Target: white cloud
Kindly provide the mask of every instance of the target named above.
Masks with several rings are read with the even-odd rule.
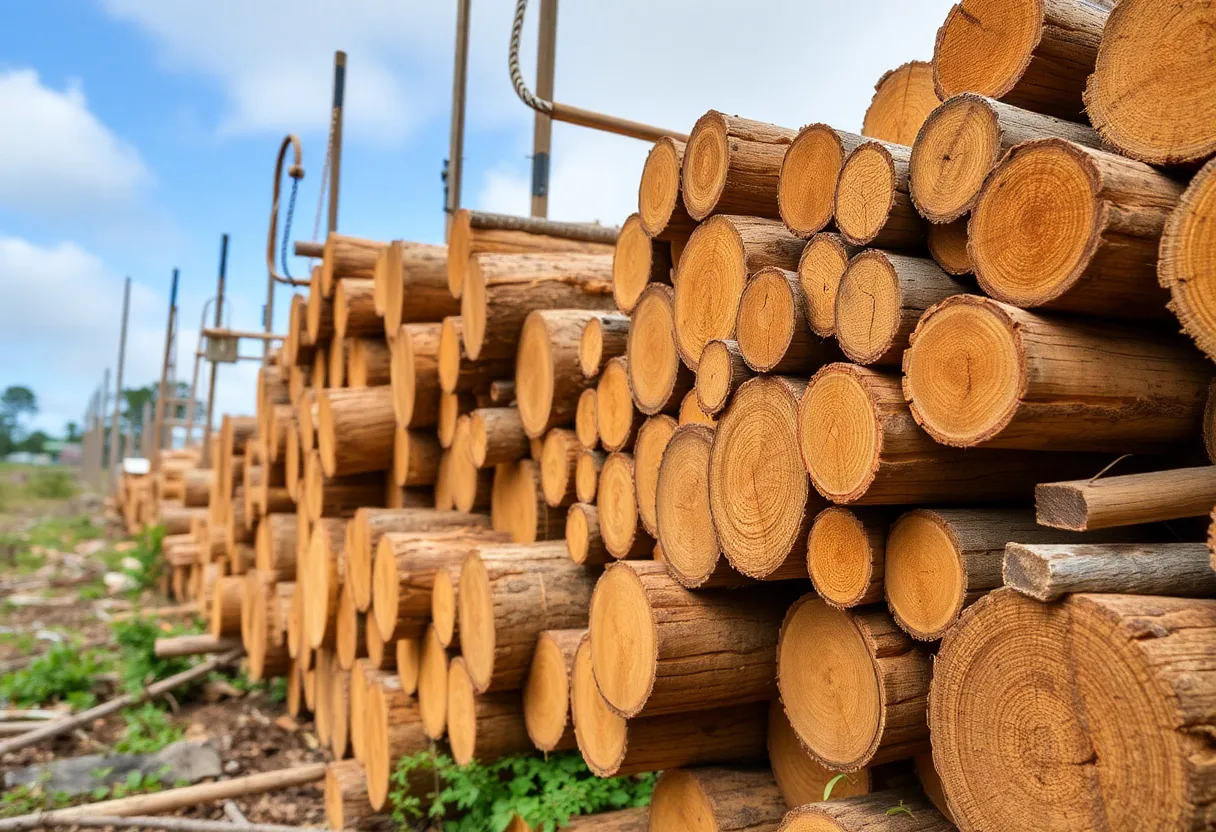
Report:
[[[43,85],[33,69],[17,69],[0,72],[0,112],[5,113],[4,126],[0,131],[0,203],[18,212],[61,215],[119,208],[130,205],[151,177],[137,151],[112,133],[89,109],[84,93],[76,83],[61,92]]]

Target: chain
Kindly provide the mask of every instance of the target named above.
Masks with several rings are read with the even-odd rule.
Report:
[[[331,117],[326,154],[322,172],[312,238],[314,240],[318,239],[323,206],[329,177],[333,146],[334,135],[338,111],[335,109],[331,111]]]
[[[284,274],[288,280],[292,279],[288,263],[288,245],[300,179],[292,176],[292,186],[283,231],[281,249],[281,262]]]
[[[519,67],[519,54],[522,31],[527,4],[527,0],[517,0],[511,32],[508,63],[512,84],[519,98],[529,107],[544,114],[552,114],[553,106],[551,102],[537,97],[528,89]]]

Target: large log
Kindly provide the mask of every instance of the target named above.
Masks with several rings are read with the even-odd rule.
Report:
[[[337,281],[347,278],[373,278],[376,262],[385,246],[384,243],[350,236],[331,231],[325,241],[317,285],[324,298],[331,298]]]
[[[602,538],[607,549],[614,558],[621,559],[645,557],[653,550],[654,538],[640,525],[636,489],[634,460],[631,454],[616,452],[609,455],[601,468],[597,485],[596,504]]]
[[[596,577],[568,559],[564,540],[524,545],[483,544],[465,557],[460,571],[458,603],[461,649],[472,685],[478,693],[517,689],[523,685],[539,633],[545,630],[584,628]]]
[[[779,832],[953,832],[956,827],[944,816],[915,788],[900,788],[824,802],[814,802],[792,808],[779,827]]]
[[[1216,570],[1212,569],[1210,551],[1205,543],[1143,544],[1030,544],[1011,542],[1006,546],[1002,573],[1004,584],[1039,601],[1055,601],[1069,594],[1100,593],[1210,598],[1216,596]]]
[[[805,563],[799,545],[805,538],[813,515],[827,503],[812,491],[806,470],[799,460],[797,431],[798,399],[805,387],[806,381],[778,376],[758,376],[741,385],[715,430],[709,465],[709,491],[711,512],[723,552],[735,570],[749,577],[764,580],[806,577]]]
[[[1213,237],[1216,220],[1216,162],[1209,162],[1193,179],[1167,220],[1162,235],[1157,279],[1170,293],[1169,308],[1181,323],[1184,331],[1209,358],[1216,357],[1216,313],[1212,299],[1216,270],[1211,253],[1216,246]]]
[[[599,441],[605,450],[611,452],[632,450],[639,430],[645,418],[644,414],[635,407],[630,381],[630,365],[625,356],[618,356],[608,362],[599,376],[595,391],[595,426]],[[674,343],[666,338],[664,342],[672,347],[670,357],[679,366],[679,360],[674,351]]]
[[[906,758],[929,747],[926,707],[931,671],[930,656],[896,626],[889,614],[873,607],[852,611],[835,609],[809,593],[790,607],[781,628],[777,662],[777,683],[789,722],[808,751],[824,765],[842,771],[854,771],[863,766]]]
[[[944,100],[963,92],[973,92],[999,99],[1012,105],[1074,121],[1083,121],[1084,105],[1082,96],[1087,76],[1093,71],[1098,46],[1113,0],[1044,0],[1040,2],[1007,3],[996,0],[963,0],[952,8],[937,34],[933,60],[934,81],[938,97]]]
[[[318,398],[318,414],[317,435],[323,471],[326,477],[340,477],[387,469],[391,460],[396,427],[392,388],[388,385],[371,388],[322,391]]]
[[[736,389],[754,375],[744,360],[738,343],[734,340],[713,339],[705,343],[696,373],[695,390],[699,406],[703,413],[716,416],[726,408]]]
[[[652,239],[644,230],[638,215],[634,213],[626,219],[616,243],[613,259],[613,295],[617,308],[626,314],[631,313],[641,292],[651,284],[671,284],[673,268],[673,245],[669,241]]]
[[[765,756],[766,705],[759,703],[701,711],[693,711],[627,720],[613,711],[599,692],[592,668],[590,637],[584,637],[576,653],[571,682],[571,713],[579,749],[589,768],[598,776],[605,777],[669,769],[692,765],[761,763]]]
[[[1035,489],[1037,523],[1055,528],[1082,531],[1193,517],[1206,516],[1216,504],[1216,466],[1198,467],[1066,482],[1040,483]]]
[[[967,285],[944,272],[932,260],[867,249],[852,259],[840,281],[835,301],[835,335],[845,355],[855,363],[869,365],[898,365],[918,320],[926,309],[950,296],[968,291]]]
[[[1156,3],[1136,0],[1115,6],[1103,28],[1094,69],[1084,93],[1087,114],[1106,141],[1124,155],[1154,164],[1181,164],[1198,162],[1216,153],[1216,133],[1211,122],[1216,102],[1212,95],[1214,80],[1212,63],[1193,47],[1195,34],[1211,24],[1212,6],[1203,0],[1179,3],[1166,8]]]
[[[375,308],[374,299],[374,280],[366,279],[352,279],[339,282],[335,290],[333,305],[333,328],[336,336],[343,339],[382,334],[384,325]]]
[[[1210,703],[1216,679],[1210,669],[1216,656],[1216,601],[1121,595],[1074,595],[1057,604],[1042,604],[1011,590],[998,590],[971,607],[943,641],[935,661],[929,713],[935,761],[958,826],[965,829],[1040,830],[1142,830],[1147,822],[1161,829],[1202,829],[1210,820],[1211,791],[1203,758],[1213,723]],[[1024,796],[1039,793],[1046,782],[1052,783],[1051,801],[1029,806]],[[1003,719],[1011,703],[1018,703],[1016,719]],[[1101,760],[1100,771],[1080,762]]]
[[[611,708],[623,717],[677,713],[772,699],[774,695],[778,634],[786,596],[746,590],[691,592],[675,581],[663,564],[647,561],[611,564],[598,582],[590,602],[590,638],[596,684]]]
[[[1059,139],[1042,139],[1015,146],[988,177],[975,205],[968,228],[970,254],[980,287],[993,298],[1022,307],[1041,307],[1090,316],[1144,319],[1169,317],[1165,307],[1167,293],[1156,281],[1159,242],[1167,218],[1181,197],[1185,186],[1143,163]]]
[[[447,276],[450,295],[461,298],[470,259],[473,255],[488,253],[577,252],[609,254],[618,234],[618,229],[591,223],[558,222],[534,217],[528,218],[462,209],[454,213],[448,241]]]
[[[807,752],[791,726],[780,700],[773,700],[768,711],[767,739],[768,757],[774,778],[787,806],[792,807],[822,801],[826,786],[840,774],[824,766]],[[830,796],[838,799],[869,793],[871,789],[871,771],[863,768],[846,774],[833,785]]]
[[[438,364],[442,323],[404,324],[392,342],[392,350],[390,376],[393,393],[394,415],[399,426],[420,429],[434,426],[440,399]]]
[[[686,145],[681,168],[681,183],[684,206],[691,218],[701,222],[712,214],[735,214],[776,219],[780,216],[777,203],[778,181],[783,159],[795,134],[793,130],[711,110],[697,120]]]
[[[529,313],[538,309],[579,309],[609,311],[614,305],[611,290],[611,256],[580,253],[547,253],[543,254],[479,254],[471,257],[461,300],[462,340],[469,358],[473,360],[509,357],[513,355],[520,329]]]
[[[805,319],[805,300],[797,272],[775,267],[767,267],[755,273],[748,282],[739,300],[736,328],[736,336],[741,356],[753,371],[775,373],[806,372],[842,357],[836,344],[812,333]]]
[[[705,828],[721,832],[775,832],[788,808],[771,772],[766,768],[710,768],[670,769],[660,775],[655,785],[650,808],[650,829],[660,832],[688,829],[688,818],[705,819]]]
[[[749,277],[766,265],[795,270],[805,244],[773,220],[744,216],[720,215],[702,223],[690,238],[682,256],[676,278],[673,305],[675,336],[680,356],[690,369],[695,370],[705,343],[713,338],[730,338],[734,336],[739,299]]]
[[[513,690],[495,693],[477,694],[463,657],[457,657],[451,661],[449,668],[447,713],[448,723],[448,739],[453,759],[460,765],[465,765],[475,759],[483,763],[491,763],[504,756],[525,753],[533,748],[527,733],[520,692]]]
[[[573,309],[539,309],[528,314],[518,335],[515,372],[516,402],[524,430],[531,438],[540,438],[551,428],[573,423],[579,394],[595,383],[582,374],[579,364],[579,343],[583,327],[594,315],[592,311]]]
[[[628,336],[625,365],[628,375],[628,383],[634,402],[641,413],[651,415],[661,412],[674,412],[682,398],[695,382],[695,377],[682,362],[677,343],[679,338],[674,308],[674,294],[670,286],[653,286],[644,291],[634,307]]]
[[[825,124],[815,123],[802,128],[790,146],[782,163],[778,196],[781,218],[790,232],[801,238],[808,238],[828,227],[833,218],[835,191],[841,168],[849,154],[865,141],[863,137],[833,128]]]
[[[909,161],[912,148],[903,144],[868,141],[860,145],[850,153],[841,169],[835,191],[833,211],[837,227],[848,243],[901,251],[917,252],[924,249],[927,226],[909,196]]]
[[[689,215],[684,205],[681,190],[681,170],[686,147],[684,142],[667,136],[658,140],[649,152],[643,168],[639,186],[638,211],[642,227],[650,237],[683,239],[694,230],[696,223]]]
[[[1174,338],[1129,329],[1113,324],[1047,318],[982,297],[960,294],[929,309],[918,324],[904,357],[904,392],[916,420],[938,442],[963,447],[979,445],[1040,450],[1109,450],[1118,453],[1155,450],[1198,439],[1208,385],[1213,373],[1210,363]]]
[[[543,631],[539,634],[523,691],[523,704],[526,730],[535,747],[542,752],[565,750],[576,747],[573,726],[569,718],[570,705],[569,685],[576,650],[586,630],[582,628]]]
[[[974,206],[985,180],[1009,149],[1023,142],[1048,137],[1059,137],[1089,147],[1100,147],[1101,141],[1096,132],[1089,127],[1017,107],[1007,103],[972,93],[963,93],[950,98],[928,116],[912,148],[909,176],[911,198],[921,214],[935,224],[964,220]]]
[[[384,273],[384,294],[383,330],[387,338],[393,338],[402,324],[442,321],[446,316],[459,314],[459,302],[448,290],[446,273],[447,251],[446,246],[395,242],[387,250],[388,260]]]
[[[875,85],[875,92],[864,117],[861,134],[866,137],[908,146],[912,144],[926,118],[940,103],[934,87],[931,63],[926,61],[911,61],[884,73]]]

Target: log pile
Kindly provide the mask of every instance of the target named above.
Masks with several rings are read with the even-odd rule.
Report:
[[[649,829],[1200,829],[1211,823],[1209,700],[1216,695],[1216,551],[1197,522],[1216,506],[1212,388],[1216,337],[1213,176],[1211,119],[1131,98],[1119,69],[1135,49],[1148,87],[1178,70],[1153,32],[1185,23],[1159,20],[1146,1],[959,2],[940,28],[932,62],[907,63],[881,78],[859,134],[835,125],[772,125],[711,110],[683,141],[658,140],[641,172],[638,211],[617,228],[458,212],[447,247],[331,235],[307,297],[295,303],[289,339],[260,377],[255,417],[224,417],[209,473],[185,473],[181,507],[161,505],[174,581],[207,612],[214,637],[242,636],[253,675],[288,674],[338,759],[326,784],[332,822],[350,824],[384,811],[394,760],[442,740],[458,762],[575,748],[601,777],[660,770]],[[1170,329],[1173,314],[1200,350]]]

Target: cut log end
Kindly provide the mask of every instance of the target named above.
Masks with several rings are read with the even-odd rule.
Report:
[[[932,65],[925,61],[911,61],[885,73],[876,84],[874,95],[863,120],[862,135],[867,137],[911,147],[921,126],[927,117],[940,103],[934,87]]]
[[[927,243],[930,254],[939,267],[948,274],[959,276],[973,273],[973,267],[968,249],[967,225],[969,220],[965,217],[949,223],[941,224],[930,224],[927,233]]]
[[[885,592],[888,604],[895,619],[904,630],[918,640],[933,640],[939,638],[957,619],[967,599],[968,582],[966,570],[959,544],[946,519],[932,510],[913,510],[899,517],[889,529],[885,554]]]
[[[749,367],[756,372],[769,372],[778,366],[786,356],[803,316],[800,300],[791,285],[794,274],[772,267],[759,270],[748,282],[740,298],[737,316],[737,342],[742,356]]]
[[[473,248],[472,239],[471,212],[465,208],[454,213],[448,236],[447,276],[448,290],[454,298],[461,298],[470,256]]]
[[[456,393],[458,388],[463,355],[462,334],[463,330],[458,317],[450,316],[442,321],[438,343],[437,364],[440,387],[445,393]],[[413,385],[411,377],[410,384],[411,389]]]
[[[1208,357],[1216,359],[1216,159],[1203,166],[1183,194],[1179,206],[1169,215],[1161,241],[1158,275],[1161,285],[1170,291],[1170,307],[1181,323],[1184,330]],[[1214,433],[1205,429],[1205,439]],[[1205,426],[1213,420],[1205,418]]]
[[[801,456],[812,481],[818,491],[833,502],[848,503],[860,498],[873,482],[883,449],[883,436],[877,403],[860,378],[867,370],[848,364],[830,364],[819,370],[808,385],[799,404],[798,432]]]
[[[682,167],[682,187],[684,204],[690,216],[697,220],[703,220],[714,211],[726,185],[731,156],[727,124],[721,113],[710,111],[697,120],[686,146]]]
[[[691,222],[685,211],[681,198],[681,169],[685,147],[683,143],[668,137],[657,141],[649,153],[642,172],[639,188],[638,211],[642,227],[649,236],[654,237],[660,235],[673,224],[673,220],[679,219],[680,230]]]
[[[667,444],[659,467],[656,494],[656,522],[666,564],[669,570],[684,586],[694,588],[704,585],[722,564],[721,550],[712,520],[709,495],[709,462],[714,432],[707,427],[690,425],[677,428]]]
[[[641,711],[654,685],[657,661],[658,639],[650,603],[642,583],[636,572],[626,564],[610,565],[597,583],[592,597],[589,616],[590,650],[594,657],[595,679],[590,683],[612,711],[625,717],[634,716]]]
[[[837,226],[847,242],[856,245],[865,245],[875,239],[887,224],[896,196],[896,167],[890,151],[882,143],[871,141],[859,146],[847,159],[841,168],[837,182],[834,200],[834,215]]]
[[[735,388],[752,375],[750,369],[746,367],[736,342],[713,339],[705,345],[697,371],[695,386],[699,404],[703,412],[716,415],[726,407]]]
[[[946,101],[927,118],[914,145],[909,165],[909,192],[918,210],[933,223],[947,223],[963,218],[974,204],[988,174],[1000,159],[1002,153],[1001,132],[996,113],[984,96],[963,94]]]
[[[643,414],[652,415],[672,406],[674,397],[684,393],[682,382],[687,380],[687,371],[681,366],[681,352],[678,347],[679,329],[672,290],[668,287],[654,286],[644,292],[635,307],[631,319],[625,363],[629,389],[638,408]]]
[[[457,590],[458,574],[453,568],[436,572],[432,589],[432,622],[439,640],[444,647],[455,646],[458,612]]]
[[[641,294],[654,279],[668,278],[661,282],[670,282],[670,253],[666,243],[656,243],[645,231],[637,214],[632,214],[625,222],[616,243],[612,265],[612,286],[614,299],[619,309],[627,314],[631,312]]]
[[[599,378],[595,393],[595,422],[600,442],[607,451],[628,450],[632,445],[642,418],[635,406],[630,384],[630,369],[626,357],[617,357],[608,362]],[[669,360],[680,366],[670,337],[661,342],[669,346]],[[654,378],[640,378],[639,382],[645,390],[647,381],[658,381]],[[649,341],[645,333],[638,333],[638,342]],[[642,377],[646,377],[646,370],[634,367]],[[640,309],[648,309],[650,304],[640,304]],[[649,393],[652,398],[657,398],[657,394]]]
[[[806,304],[805,314],[811,331],[823,338],[835,335],[835,304],[839,283],[855,250],[845,244],[841,235],[830,233],[819,233],[811,238],[803,252],[798,265],[798,273]]]
[[[600,472],[597,488],[596,504],[602,538],[609,553],[617,559],[641,557],[653,548],[653,540],[647,532],[640,527],[637,502],[633,460],[631,455],[618,452],[609,455]]]
[[[695,370],[705,343],[714,338],[733,338],[739,300],[748,279],[744,243],[731,221],[725,217],[714,217],[700,225],[691,237],[681,257],[672,306],[674,334],[680,357],[690,368]],[[639,323],[635,312],[631,337]]]
[[[1008,94],[1022,77],[1031,61],[1033,51],[1039,43],[1044,20],[1043,3],[1010,4],[999,0],[966,0],[953,7],[937,34],[933,62],[934,81],[938,97],[945,100],[964,92],[972,92],[999,99]]]
[[[668,444],[677,426],[676,420],[668,416],[660,415],[648,418],[639,429],[634,447],[634,463],[635,485],[639,517],[644,527],[652,537],[658,537],[657,505],[657,491],[661,465]]]
[[[418,703],[423,729],[427,736],[436,740],[442,739],[447,729],[448,721],[448,694],[449,662],[447,652],[432,625],[417,643],[421,647],[418,659]]]
[[[494,598],[490,577],[482,560],[476,552],[471,552],[465,557],[460,570],[458,600],[458,615],[463,663],[462,672],[478,692],[485,691],[489,686],[494,670],[496,637],[494,607]]]
[[[460,765],[466,765],[474,759],[476,751],[477,725],[476,692],[463,658],[457,656],[449,665],[447,688],[447,736],[453,759]]]
[[[811,124],[802,129],[787,150],[781,169],[778,191],[778,201],[781,217],[788,229],[797,236],[807,238],[823,230],[832,220],[836,184],[847,152],[838,132],[825,124]]]
[[[900,346],[895,342],[899,331],[904,303],[899,277],[889,257],[884,252],[869,249],[853,258],[841,279],[837,294],[835,308],[835,333],[841,349],[853,361],[860,364],[870,364],[883,359]]]
[[[414,695],[418,689],[420,674],[420,657],[421,643],[419,639],[411,638],[402,638],[397,640],[394,646],[397,677],[401,684],[403,690],[409,695]]]
[[[881,568],[883,551],[876,551],[875,543],[864,522],[851,510],[833,506],[820,511],[812,525],[807,546],[807,565],[812,584],[823,599],[833,606],[847,608],[862,603],[874,584],[876,562]]]
[[[576,650],[571,677],[571,689],[570,706],[578,747],[589,768],[599,776],[612,776],[620,767],[625,755],[627,734],[626,720],[612,710],[599,691],[594,674],[591,656],[592,650],[590,636],[585,636]]]
[[[822,801],[825,788],[840,773],[824,766],[807,752],[791,726],[780,700],[773,700],[768,711],[767,741],[768,755],[775,780],[788,806],[793,807]],[[871,778],[869,769],[864,768],[847,774],[832,787],[831,797],[838,799],[869,793],[871,789]]]
[[[575,432],[579,442],[585,449],[593,449],[599,445],[599,431],[597,411],[598,407],[597,389],[588,387],[580,395],[575,416]]]
[[[524,719],[528,734],[537,749],[546,752],[557,750],[568,736],[570,703],[569,686],[571,654],[564,648],[576,647],[582,633],[574,631],[544,631],[539,635],[523,694]]]

